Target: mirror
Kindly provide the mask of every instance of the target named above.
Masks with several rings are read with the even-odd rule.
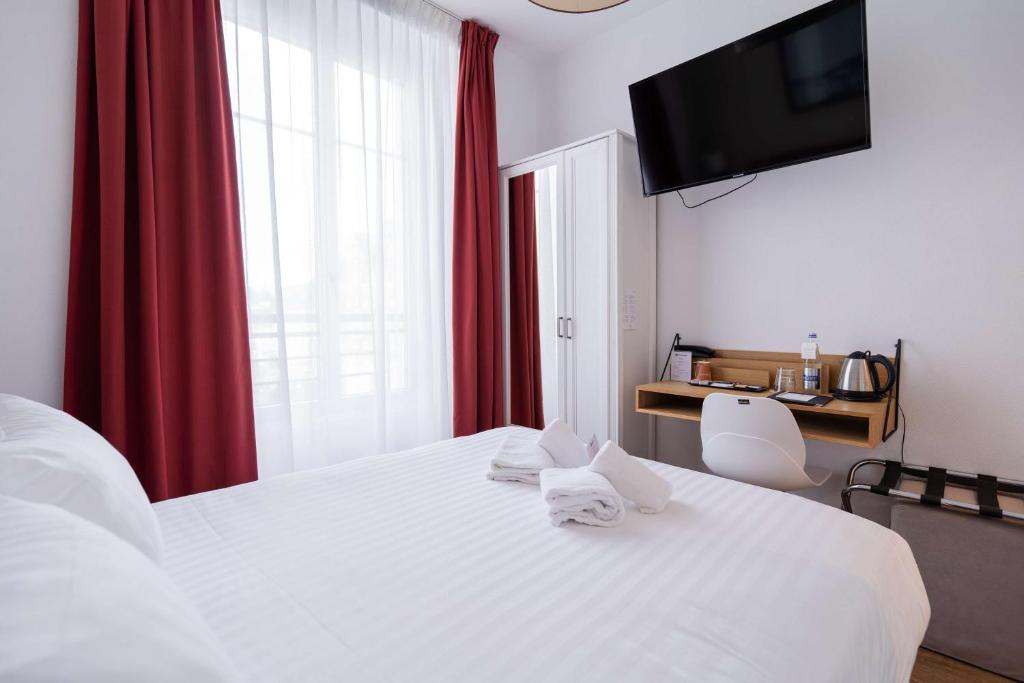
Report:
[[[558,340],[563,331],[558,329],[557,311],[558,275],[555,265],[557,261],[557,167],[553,166],[509,178],[508,190],[509,322],[510,418],[512,424],[540,429],[559,416],[559,392]]]

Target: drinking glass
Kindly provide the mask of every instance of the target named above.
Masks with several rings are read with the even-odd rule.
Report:
[[[792,368],[778,368],[776,374],[774,391],[779,392],[792,392],[796,390],[796,370]]]
[[[700,381],[712,381],[712,369],[710,361],[702,360],[695,363],[695,369],[696,379]]]

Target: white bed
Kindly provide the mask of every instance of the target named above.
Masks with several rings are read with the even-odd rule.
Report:
[[[257,681],[497,681],[906,681],[931,612],[912,553],[901,537],[873,523],[811,501],[657,463],[650,466],[674,483],[673,501],[661,515],[645,515],[631,509],[621,527],[551,526],[537,487],[489,481],[484,476],[493,449],[512,428],[156,504],[164,538],[163,567],[197,606],[243,675]]]

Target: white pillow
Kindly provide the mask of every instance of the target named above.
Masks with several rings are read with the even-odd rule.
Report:
[[[241,679],[217,638],[195,608],[160,568],[129,544],[99,526],[54,507],[0,496],[0,681],[157,682],[185,681],[192,683]]]
[[[124,457],[101,436],[84,424],[67,414],[39,403],[15,396],[0,394],[0,494],[29,501],[55,505],[104,527],[136,546],[158,563],[163,544],[159,523],[150,503],[134,471]]]

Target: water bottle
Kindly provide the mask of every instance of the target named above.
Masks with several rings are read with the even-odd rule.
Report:
[[[804,362],[803,375],[803,391],[809,393],[821,393],[821,366],[820,355],[818,345],[817,334],[812,332],[808,334],[807,340],[802,344],[801,356]]]

